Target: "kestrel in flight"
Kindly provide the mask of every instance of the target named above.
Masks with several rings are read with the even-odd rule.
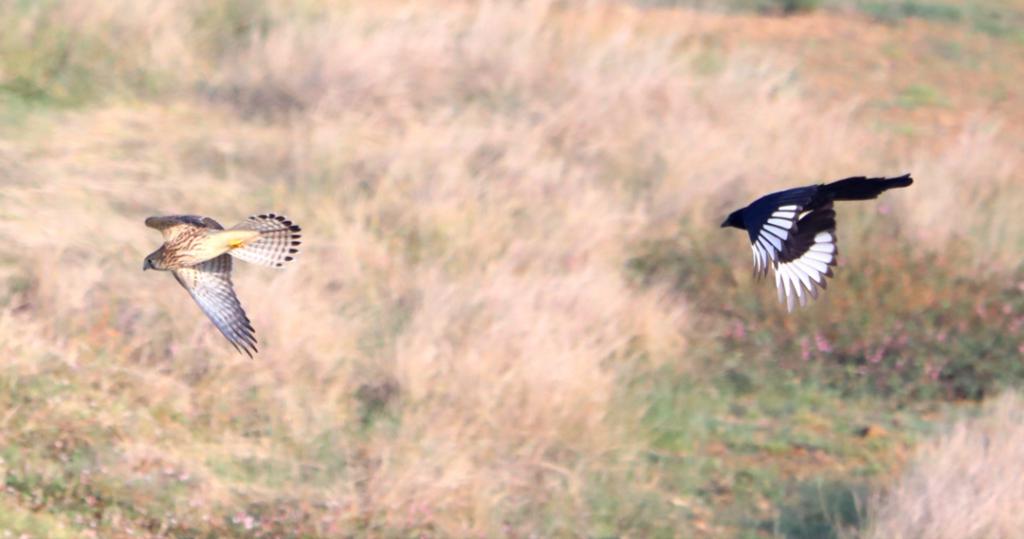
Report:
[[[257,350],[255,332],[233,289],[231,279],[232,257],[260,265],[278,268],[295,257],[298,249],[301,228],[283,216],[271,213],[252,216],[227,230],[211,218],[192,215],[160,216],[150,217],[144,221],[147,226],[161,231],[165,240],[163,245],[145,258],[143,269],[171,271],[176,279],[189,293],[203,311],[235,348],[251,357]]]

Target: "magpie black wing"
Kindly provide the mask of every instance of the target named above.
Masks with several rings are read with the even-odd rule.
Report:
[[[835,230],[836,226],[834,210],[830,202],[806,213],[797,222],[792,232],[784,243],[775,267],[775,276],[780,302],[785,301],[787,305],[787,310],[791,311],[798,299],[801,305],[806,305],[808,293],[812,298],[817,298],[817,288],[824,290],[827,286],[826,278],[832,276],[832,268],[836,263],[838,253]]]
[[[743,219],[751,241],[754,261],[754,274],[759,277],[766,275],[768,268],[777,266],[787,244],[798,230],[798,222],[802,213],[808,210],[820,186],[809,186],[773,193],[756,200],[743,210]]]

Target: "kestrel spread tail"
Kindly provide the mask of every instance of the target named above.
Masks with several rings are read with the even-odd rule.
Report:
[[[235,348],[251,357],[257,350],[255,332],[233,289],[231,279],[232,257],[270,267],[281,267],[297,254],[301,229],[285,217],[273,214],[264,214],[251,217],[227,231],[212,218],[188,215],[151,217],[146,220],[146,225],[161,231],[165,239],[165,244],[145,258],[143,269],[170,270],[179,283],[187,290],[203,311]]]
[[[228,251],[229,255],[244,261],[270,267],[282,267],[284,263],[292,260],[298,249],[301,228],[283,216],[272,213],[250,217],[224,233],[226,234],[237,233],[256,234],[249,239],[241,239],[238,247]]]

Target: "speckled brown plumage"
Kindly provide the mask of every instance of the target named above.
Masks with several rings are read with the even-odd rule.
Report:
[[[191,215],[162,216],[146,218],[145,224],[162,232],[166,243],[145,258],[143,269],[171,271],[176,279],[190,294],[203,311],[235,348],[251,357],[257,350],[255,332],[234,291],[231,280],[232,257],[271,267],[281,267],[297,255],[301,229],[285,217],[274,214],[264,214],[250,217],[227,231],[216,221],[211,218]]]

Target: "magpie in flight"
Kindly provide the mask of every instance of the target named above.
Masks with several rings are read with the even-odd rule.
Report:
[[[808,294],[816,299],[818,293],[816,286],[825,289],[837,256],[834,201],[875,199],[887,189],[907,187],[914,182],[909,173],[899,177],[881,178],[852,177],[825,184],[794,188],[765,195],[744,208],[732,212],[721,226],[747,230],[752,244],[755,277],[766,276],[769,266],[773,267],[780,302],[785,301],[790,312],[798,298],[801,305],[806,305]]]

